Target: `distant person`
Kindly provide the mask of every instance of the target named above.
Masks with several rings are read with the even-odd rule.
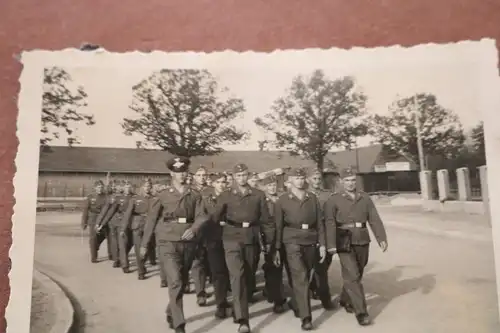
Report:
[[[90,259],[92,263],[98,263],[97,259],[99,247],[106,238],[106,233],[98,231],[97,219],[107,200],[107,195],[104,190],[104,184],[101,180],[94,182],[94,191],[92,194],[88,195],[84,203],[81,221],[81,226],[83,230],[89,228],[89,237]]]
[[[356,189],[356,172],[350,168],[342,171],[340,175],[342,182],[343,190],[332,195],[325,204],[324,209],[326,223],[328,252],[332,254],[338,253],[342,271],[343,287],[340,299],[340,303],[348,313],[354,313],[358,322],[361,326],[371,325],[371,321],[367,309],[365,294],[362,282],[363,273],[368,262],[369,254],[370,235],[367,226],[369,225],[381,249],[384,253],[388,247],[386,232],[382,221],[372,200],[368,194]]]
[[[259,179],[258,174],[256,172],[252,172],[249,177],[248,181],[248,185],[253,188],[257,188]]]

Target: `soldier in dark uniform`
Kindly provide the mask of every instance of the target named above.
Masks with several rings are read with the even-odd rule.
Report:
[[[161,288],[165,288],[168,287],[167,276],[166,278],[164,263],[161,256],[158,255],[159,273],[161,283],[160,284]],[[168,188],[169,187],[163,184],[155,184],[155,186],[153,186],[154,190],[153,196],[157,197],[161,192]],[[159,252],[159,248],[158,250],[159,245],[157,241],[156,240],[156,236],[153,232],[153,235],[150,237],[155,240],[154,242],[156,246],[156,251],[157,255]],[[189,281],[187,282],[189,285]],[[188,279],[189,280],[189,276]]]
[[[94,192],[88,196],[84,202],[83,211],[81,221],[81,226],[83,230],[89,227],[89,236],[90,258],[92,263],[98,263],[97,259],[99,247],[106,238],[106,234],[103,232],[99,232],[97,223],[97,219],[106,202],[107,196],[104,190],[104,184],[101,180],[95,182],[94,187]]]
[[[113,267],[117,268],[120,267],[119,244],[119,230],[118,226],[114,224],[104,223],[103,222],[106,215],[116,199],[117,193],[117,185],[113,182],[108,184],[107,191],[107,196],[106,203],[100,213],[97,219],[97,229],[99,233],[102,229],[107,230],[108,234],[107,238],[110,242],[111,255],[111,259],[113,262]]]
[[[319,264],[319,257],[315,268],[314,277],[311,286],[311,290],[313,293],[313,298],[321,300],[322,306],[326,309],[331,309],[334,307],[331,300],[331,296],[328,279],[328,271],[331,264],[333,255],[328,253],[323,263]],[[308,180],[309,187],[308,190],[316,195],[319,201],[321,209],[323,209],[325,203],[333,193],[323,189],[323,176],[320,170],[316,170],[313,171]]]
[[[264,255],[264,263],[262,267],[265,279],[265,284],[264,293],[270,303],[274,303],[273,311],[276,313],[281,313],[285,311],[284,306],[286,303],[286,299],[284,295],[283,274],[283,263],[280,263],[277,267],[274,262],[275,242],[274,236],[272,240],[266,240],[265,248],[263,249]],[[274,216],[275,204],[279,197],[277,190],[277,178],[274,176],[269,176],[261,181],[261,185],[263,186],[266,196],[266,200],[270,217],[269,223],[274,224]],[[284,258],[284,251],[282,251],[283,256]]]
[[[350,313],[354,312],[359,324],[364,326],[372,323],[368,314],[363,286],[361,282],[365,266],[368,262],[370,237],[367,227],[367,221],[370,226],[382,251],[387,251],[387,238],[385,228],[374,204],[370,196],[366,193],[356,190],[356,173],[351,169],[345,169],[341,174],[343,190],[332,195],[327,201],[324,207],[325,218],[326,222],[328,253],[338,253],[341,265],[344,284],[341,296],[340,304]]]
[[[215,318],[222,319],[226,317],[229,307],[227,300],[227,296],[229,289],[229,275],[224,254],[224,249],[222,241],[222,228],[221,221],[210,221],[210,223],[206,223],[201,231],[202,239],[207,250],[207,257],[211,268],[212,282],[214,287],[215,301],[216,307]],[[203,192],[203,205],[206,215],[213,216],[219,196],[226,190],[226,176],[221,173],[211,175],[213,186],[206,188]]]
[[[119,231],[118,242],[118,248],[120,265],[124,273],[130,273],[128,255],[133,245],[132,240],[133,239],[131,230],[122,228],[124,225],[123,220],[124,214],[132,197],[132,184],[125,182],[123,186],[118,190],[122,193],[114,198],[113,202],[110,202],[110,207],[108,208],[105,216],[101,222],[101,225],[111,224],[111,226]]]
[[[249,301],[252,297],[252,288],[255,284],[255,254],[260,247],[259,241],[261,232],[266,237],[263,241],[274,238],[275,229],[273,225],[268,225],[269,215],[264,193],[257,189],[252,189],[247,183],[249,174],[247,165],[239,164],[234,167],[233,173],[234,177],[234,184],[231,189],[222,193],[218,198],[216,208],[212,220],[225,222],[222,236],[225,255],[230,277],[230,282],[233,298],[233,317],[235,322],[239,324],[238,333],[250,333],[249,318]]]
[[[114,250],[115,242],[111,233],[111,229],[110,226],[109,226],[104,229],[106,236],[107,243],[108,259],[113,261],[114,263],[116,258],[113,252]],[[106,193],[108,197],[112,197],[115,193],[113,187],[108,185],[106,188]],[[118,252],[115,253],[118,254]]]
[[[191,273],[195,287],[195,291],[197,298],[197,304],[200,306],[205,306],[207,301],[206,286],[207,277],[210,274],[207,259],[207,250],[202,242],[200,241],[196,252],[196,256],[192,264]],[[193,182],[191,185],[194,189],[200,193],[201,193],[206,189],[207,170],[204,166],[200,166],[195,172],[193,176]]]
[[[291,275],[291,285],[293,292],[291,305],[297,317],[301,318],[303,331],[313,329],[312,322],[310,291],[309,285],[311,272],[317,261],[318,242],[321,262],[325,261],[326,254],[326,246],[325,227],[320,204],[316,196],[312,193],[304,190],[305,184],[306,172],[301,168],[290,170],[290,187],[289,192],[282,195],[276,203],[275,210],[276,234],[276,264],[281,262],[280,248],[285,246],[286,259]]]
[[[185,321],[183,307],[184,284],[195,256],[197,243],[197,228],[195,222],[198,213],[203,213],[202,198],[198,192],[185,184],[188,169],[190,162],[187,158],[178,157],[170,160],[166,164],[171,171],[172,184],[158,195],[148,216],[141,246],[141,257],[145,257],[151,237],[155,232],[158,245],[159,255],[162,259],[169,288],[169,303],[166,310],[166,318],[169,325],[177,333],[185,333]]]
[[[144,280],[146,272],[145,262],[141,256],[140,249],[146,220],[148,212],[151,210],[154,197],[151,195],[152,185],[150,181],[146,180],[143,185],[142,191],[141,195],[133,196],[130,200],[122,221],[122,230],[131,230],[132,234],[137,267],[138,269],[138,280]],[[148,244],[148,249],[147,256],[152,266],[156,265],[156,244],[154,244],[154,238],[153,236]]]

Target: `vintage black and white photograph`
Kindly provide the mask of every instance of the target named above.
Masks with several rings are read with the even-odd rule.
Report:
[[[492,97],[499,87],[495,43],[489,40],[407,47],[289,50],[262,53],[229,51],[214,53],[112,53],[92,46],[85,50],[35,51],[24,53],[21,83],[15,219],[26,226],[14,230],[14,242],[27,264],[22,277],[31,287],[31,333],[188,332],[322,332],[491,333],[500,331],[494,240],[495,224],[487,159],[488,114],[498,110],[498,100]]]

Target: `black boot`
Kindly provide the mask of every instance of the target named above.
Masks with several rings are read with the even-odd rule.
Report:
[[[354,311],[354,310],[351,304],[348,303],[344,301],[340,301],[340,306],[344,307],[345,311],[348,313],[353,313]]]
[[[161,288],[167,288],[168,286],[168,285],[167,281],[162,280],[161,283]]]
[[[307,317],[302,320],[301,328],[305,331],[309,331],[313,329],[312,321],[310,317]]]
[[[117,268],[120,267],[120,262],[119,261],[115,261],[113,264],[113,268]]]
[[[356,315],[356,319],[357,319],[359,325],[364,326],[368,326],[372,324],[371,320],[368,314],[367,313],[364,313]]]

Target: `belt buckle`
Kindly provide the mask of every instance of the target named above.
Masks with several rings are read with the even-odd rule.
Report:
[[[242,225],[243,228],[248,228],[250,225],[250,223],[248,222],[243,222]]]
[[[302,230],[308,230],[309,229],[309,225],[307,224],[302,224],[301,227]]]
[[[355,222],[354,225],[356,228],[361,228],[362,227],[362,223],[358,222]]]
[[[178,222],[179,224],[183,224],[187,223],[187,222],[186,218],[180,217],[179,219],[178,217]]]
[[[219,221],[219,225],[221,226],[225,226],[226,225],[226,221]]]

